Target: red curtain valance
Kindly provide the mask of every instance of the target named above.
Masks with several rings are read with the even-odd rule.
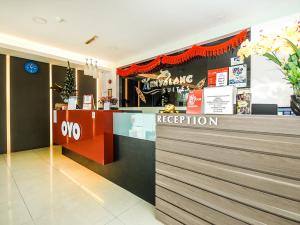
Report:
[[[197,46],[195,45],[188,49],[184,52],[177,55],[169,56],[165,55],[156,57],[155,59],[148,63],[144,65],[139,65],[133,64],[129,67],[124,69],[118,68],[116,73],[120,76],[128,76],[135,73],[143,73],[151,71],[157,67],[162,64],[180,64],[191,59],[191,58],[199,56],[204,57],[216,56],[221,55],[227,52],[231,49],[238,47],[247,37],[247,30],[243,30],[243,31],[223,43],[212,46]]]

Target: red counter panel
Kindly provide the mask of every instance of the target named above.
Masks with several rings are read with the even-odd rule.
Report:
[[[54,144],[62,145],[66,148],[79,154],[102,165],[113,162],[113,112],[117,111],[79,110],[65,110],[53,112],[53,140]]]

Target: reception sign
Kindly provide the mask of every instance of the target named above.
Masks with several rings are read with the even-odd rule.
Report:
[[[201,88],[200,90],[196,90],[190,91],[188,97],[187,102],[187,106],[186,113],[189,114],[200,114],[201,112],[202,99],[203,95],[203,91]]]
[[[223,87],[209,87],[204,89],[204,113],[207,114],[233,114],[235,113],[236,95],[236,88],[232,86],[227,86]]]
[[[179,124],[191,126],[199,126],[210,127],[214,127],[218,126],[218,117],[207,116],[203,115],[197,115],[177,114],[157,114],[156,120],[158,125],[160,124],[177,125]]]

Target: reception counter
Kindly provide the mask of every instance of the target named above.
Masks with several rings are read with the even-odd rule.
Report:
[[[113,144],[113,112],[116,111],[83,110],[62,110],[53,112],[53,140],[54,144],[63,145],[63,154],[67,149],[97,163],[103,165],[113,162],[114,157]]]
[[[156,217],[165,224],[253,224],[299,224],[300,220],[300,118],[294,117],[266,116],[211,116],[207,115],[197,116],[178,114],[179,115],[157,114],[156,164]]]
[[[81,124],[82,130],[84,136],[78,142],[72,137],[62,137],[60,129],[62,122],[65,118],[67,112],[58,111],[58,121],[56,127],[54,127],[56,135],[54,139],[56,144],[63,144],[63,154],[104,177],[152,204],[154,204],[155,196],[155,145],[156,133],[155,129],[156,125],[154,113],[135,113],[96,111],[95,119],[92,119],[91,113],[95,111],[69,111],[69,120]],[[113,160],[107,158],[106,154],[111,157],[113,156]],[[95,136],[91,133],[96,132]],[[74,114],[71,118],[70,114]]]
[[[273,116],[201,115],[171,114],[137,113],[130,113],[110,111],[77,111],[57,111],[54,116],[53,133],[55,144],[63,144],[63,154],[152,204],[155,204],[157,218],[165,224],[289,224],[299,224],[300,220],[300,118],[296,117]]]

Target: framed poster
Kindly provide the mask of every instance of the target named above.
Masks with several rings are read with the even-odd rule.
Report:
[[[202,99],[203,95],[203,90],[201,89],[197,90],[190,91],[188,97],[187,102],[187,106],[186,113],[189,114],[200,114],[201,112]]]
[[[251,93],[250,89],[246,88],[242,88],[237,90],[237,114],[251,114]]]
[[[83,98],[83,110],[92,110],[93,102],[93,95],[84,95]]]
[[[70,96],[68,100],[68,108],[66,109],[71,110],[76,110],[77,100],[77,96]]]
[[[229,85],[234,86],[239,88],[240,87],[247,87],[247,65],[245,64],[241,65],[240,65],[229,67]]]
[[[228,82],[228,68],[226,71],[218,72],[217,71],[216,78],[216,85],[217,87],[222,86],[227,86]]]
[[[231,66],[240,65],[240,64],[244,64],[244,60],[237,56],[238,57],[232,57],[231,60]]]
[[[234,114],[235,112],[236,98],[236,87],[232,86],[225,86],[223,87],[210,87],[204,88],[204,114]]]
[[[108,97],[112,97],[112,89],[108,89],[107,91],[108,95]]]
[[[208,70],[208,79],[207,77],[208,82],[207,84],[212,87],[217,86],[226,86],[228,83],[228,67],[223,67],[225,68],[220,68],[216,69]]]

